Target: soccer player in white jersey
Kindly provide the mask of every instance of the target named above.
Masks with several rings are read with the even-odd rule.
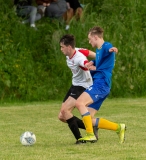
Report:
[[[72,114],[72,110],[74,109],[76,100],[85,90],[87,88],[92,85],[92,78],[90,72],[86,67],[85,69],[85,64],[88,62],[87,57],[88,56],[92,58],[95,58],[95,52],[90,51],[90,50],[78,48],[75,48],[75,39],[73,35],[64,35],[60,40],[60,45],[62,53],[66,56],[66,59],[68,67],[71,69],[72,73],[72,84],[65,97],[62,104],[58,118],[63,122],[67,122],[70,129],[74,135],[77,141],[76,140],[76,144],[83,143],[85,142],[83,141],[78,141],[78,139],[82,137],[80,132],[79,129],[80,128],[85,129],[84,123],[83,123],[81,119],[78,118]],[[97,133],[97,126],[94,132],[96,137],[96,142],[98,138]]]

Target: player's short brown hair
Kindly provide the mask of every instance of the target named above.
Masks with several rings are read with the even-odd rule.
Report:
[[[74,36],[70,34],[68,34],[64,35],[62,38],[61,36],[60,43],[61,43],[67,46],[69,46],[69,45],[73,48],[75,48],[75,37]]]
[[[92,28],[91,28],[88,33],[88,34],[93,35],[98,35],[98,37],[102,38],[103,37],[103,33],[104,31],[101,27],[97,26],[96,26]]]

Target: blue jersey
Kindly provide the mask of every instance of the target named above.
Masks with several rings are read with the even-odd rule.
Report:
[[[96,66],[96,71],[91,71],[91,76],[92,74],[93,79],[105,79],[105,81],[109,87],[111,87],[111,83],[112,71],[114,67],[115,59],[115,53],[113,52],[109,52],[109,49],[112,48],[112,44],[108,42],[104,42],[104,43],[100,49],[96,49],[96,59],[93,61],[95,66]]]

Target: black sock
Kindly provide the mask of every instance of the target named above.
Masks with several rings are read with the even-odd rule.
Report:
[[[79,130],[77,122],[75,117],[73,117],[71,118],[67,120],[66,120],[70,129],[72,132],[74,136],[77,140],[80,138],[82,138],[81,134]]]
[[[85,129],[85,126],[82,120],[75,116],[73,117],[75,118],[79,128],[84,129]]]

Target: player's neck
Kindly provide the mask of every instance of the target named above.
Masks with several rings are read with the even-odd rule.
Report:
[[[101,48],[104,43],[104,40],[102,39],[98,42],[97,47],[98,49],[102,49]]]
[[[69,57],[70,58],[72,58],[76,52],[76,50],[74,49],[72,50],[71,51]]]

